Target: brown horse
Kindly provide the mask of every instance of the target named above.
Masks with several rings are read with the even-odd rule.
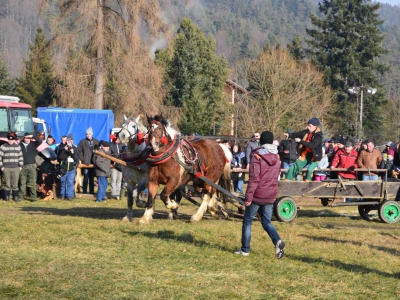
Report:
[[[230,163],[232,155],[227,147],[220,145],[214,141],[205,139],[201,140],[197,140],[191,143],[184,140],[180,140],[180,133],[171,127],[170,123],[160,115],[153,118],[148,117],[149,129],[149,144],[151,145],[152,151],[148,159],[150,165],[149,176],[149,195],[146,207],[146,210],[139,223],[149,223],[154,213],[154,201],[159,184],[166,185],[160,196],[166,207],[175,211],[180,205],[169,197],[179,186],[187,183],[192,180],[195,186],[202,188],[203,197],[203,201],[198,210],[190,219],[191,222],[196,222],[201,220],[205,211],[210,207],[214,207],[216,200],[216,189],[209,184],[197,179],[196,174],[204,176],[213,182],[217,183],[220,177],[222,176],[230,179]],[[186,170],[182,165],[189,167],[193,172]]]

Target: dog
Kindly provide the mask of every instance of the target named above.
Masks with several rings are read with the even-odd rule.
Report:
[[[54,196],[52,191],[50,190],[48,190],[45,197],[44,196],[44,201],[50,201],[54,199]]]
[[[75,194],[80,193],[82,190],[83,184],[83,180],[82,169],[78,167],[76,169],[75,185],[74,188]]]

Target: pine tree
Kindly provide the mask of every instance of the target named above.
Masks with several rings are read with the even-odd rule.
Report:
[[[293,40],[291,44],[290,42],[287,46],[288,50],[291,54],[295,60],[299,62],[304,60],[305,57],[304,50],[302,49],[300,37],[298,36],[296,36]]]
[[[8,68],[5,62],[2,57],[1,52],[0,54],[0,95],[12,95],[14,91],[15,85],[14,79],[11,78],[9,72]]]
[[[371,86],[378,89],[379,93],[365,100],[364,107],[365,121],[363,125],[368,129],[378,126],[381,121],[379,117],[379,108],[385,101],[384,92],[379,83],[378,74],[383,74],[387,68],[385,65],[377,63],[375,59],[388,52],[380,45],[384,38],[379,28],[382,23],[377,12],[380,6],[365,0],[324,0],[319,6],[319,10],[324,15],[321,19],[312,14],[310,18],[317,29],[306,29],[311,38],[307,42],[310,47],[309,52],[312,60],[320,70],[324,72],[325,82],[338,92],[338,109],[335,113],[344,133],[351,134],[355,126],[356,114],[355,99],[348,96],[347,89],[354,86]]]
[[[22,102],[30,104],[34,112],[36,107],[45,106],[50,106],[53,102],[53,89],[54,77],[53,66],[51,50],[46,40],[42,28],[38,28],[34,41],[30,46],[29,59],[24,61],[25,69],[24,73],[20,79],[19,79],[16,91]]]
[[[206,37],[202,30],[193,24],[190,19],[186,18],[182,20],[178,33],[174,40],[172,58],[167,67],[167,85],[170,81],[171,87],[167,95],[167,102],[171,105],[182,108],[182,112],[179,124],[180,131],[191,133],[197,133],[204,134],[211,133],[214,126],[214,122],[221,123],[226,115],[226,106],[223,110],[221,104],[224,101],[228,102],[223,93],[223,88],[228,77],[228,71],[226,59],[215,55],[216,44],[214,40]]]

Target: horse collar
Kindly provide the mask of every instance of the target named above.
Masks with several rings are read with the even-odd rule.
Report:
[[[170,146],[163,152],[159,154],[155,155],[154,155],[150,153],[148,156],[147,161],[151,164],[156,165],[161,164],[169,160],[172,156],[172,155],[176,153],[179,147],[178,147],[180,144],[180,140],[177,138],[175,138],[172,142]]]

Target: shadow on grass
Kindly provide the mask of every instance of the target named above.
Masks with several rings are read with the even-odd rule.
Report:
[[[127,209],[118,208],[102,207],[77,207],[61,209],[62,208],[44,207],[21,207],[21,211],[31,214],[46,214],[63,216],[67,216],[84,217],[98,219],[121,219],[126,216]],[[157,209],[153,217],[155,219],[166,219],[168,215],[166,211],[157,211]],[[133,209],[133,217],[138,218],[142,217],[144,213],[144,209]]]
[[[336,260],[322,260],[319,258],[314,258],[305,256],[301,256],[290,254],[285,254],[285,258],[286,257],[290,259],[300,261],[309,264],[319,264],[331,267],[334,267],[338,269],[343,270],[350,272],[356,272],[364,274],[374,273],[375,274],[390,278],[400,278],[400,272],[395,273],[393,274],[373,269],[360,265],[344,263],[340,261]]]
[[[331,209],[311,210],[298,209],[298,217],[308,217],[313,218],[328,217],[346,217],[352,219],[361,219],[359,218],[361,217],[348,214],[334,212],[335,207]]]
[[[42,214],[64,216],[68,216],[83,217],[97,219],[121,219],[126,216],[127,209],[118,208],[102,207],[77,207],[61,209],[62,208],[46,207],[31,207],[21,207],[21,211],[25,213],[34,214]],[[168,211],[159,210],[155,210],[153,217],[153,219],[168,219]],[[143,216],[145,209],[133,209],[133,218],[140,218]],[[191,215],[179,213],[178,219],[174,221],[180,221],[189,222]],[[214,219],[210,216],[204,215],[203,219]]]
[[[324,237],[320,237],[305,235],[301,234],[298,236],[304,237],[310,239],[314,241],[330,242],[337,243],[348,243],[356,246],[360,246],[365,245],[371,248],[387,253],[393,255],[398,256],[400,255],[400,251],[390,248],[387,247],[370,245],[354,241],[336,239],[332,238]]]
[[[232,252],[233,249],[222,246],[219,244],[213,244],[207,241],[203,240],[196,240],[192,234],[187,233],[181,234],[177,234],[171,230],[160,230],[156,232],[144,232],[134,231],[127,233],[133,236],[141,235],[142,236],[153,239],[158,239],[166,241],[173,241],[193,245],[197,247],[206,247],[215,249],[215,248],[219,249],[223,251]]]

